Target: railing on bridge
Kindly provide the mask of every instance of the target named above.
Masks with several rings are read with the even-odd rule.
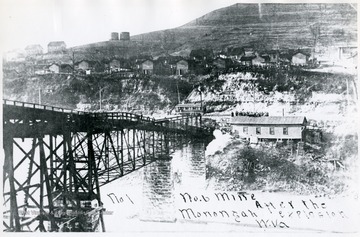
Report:
[[[205,132],[211,132],[211,128],[209,128],[202,126],[201,115],[183,115],[172,117],[168,117],[156,119],[151,117],[141,115],[128,112],[100,112],[96,111],[92,112],[77,111],[77,110],[63,108],[54,106],[44,105],[33,103],[25,102],[3,99],[3,104],[8,105],[38,110],[48,111],[61,113],[67,115],[68,120],[74,120],[73,117],[86,116],[86,118],[91,118],[97,121],[105,121],[110,122],[119,121],[138,122],[144,124],[150,124],[154,126],[160,126],[164,128],[182,130],[184,131],[187,130],[190,132],[198,132],[201,130]]]

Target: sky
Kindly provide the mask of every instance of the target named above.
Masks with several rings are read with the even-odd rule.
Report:
[[[90,43],[109,40],[111,32],[116,32],[129,31],[131,35],[172,28],[180,26],[201,16],[216,9],[232,5],[240,0],[0,0],[0,48],[5,51],[17,48],[24,49],[27,45],[34,44],[40,44],[45,50],[48,42],[61,40],[65,42],[68,47]]]

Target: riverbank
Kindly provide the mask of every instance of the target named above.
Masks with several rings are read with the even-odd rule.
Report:
[[[346,158],[342,158],[343,168],[335,169],[327,159],[314,160],[310,153],[306,153],[303,155],[292,155],[286,146],[281,147],[257,145],[255,146],[250,146],[238,140],[229,140],[222,148],[206,157],[208,188],[218,190],[234,191],[245,190],[258,190],[270,192],[286,192],[296,194],[316,195],[321,194],[326,194],[335,195],[343,193],[351,193],[356,192],[357,186],[355,174],[358,169],[357,162],[357,150],[352,148],[346,148],[347,144],[338,144],[335,150],[339,150],[343,152],[348,152]],[[341,156],[341,152],[337,155]]]

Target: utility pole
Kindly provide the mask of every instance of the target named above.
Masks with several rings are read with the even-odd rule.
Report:
[[[200,100],[201,106],[201,110],[203,110],[202,96],[201,86],[199,86],[198,90],[200,94]]]
[[[39,86],[38,91],[38,103],[41,104],[41,89]]]
[[[100,99],[99,97],[100,101],[100,111],[102,108],[102,91],[107,88],[103,87],[100,87],[99,91],[99,95]]]
[[[178,104],[180,104],[180,97],[178,85],[178,81],[176,81],[177,90],[178,98]]]
[[[74,76],[75,68],[75,53],[76,52],[72,51],[72,73]]]

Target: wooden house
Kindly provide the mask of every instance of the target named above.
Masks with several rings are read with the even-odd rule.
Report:
[[[78,62],[75,65],[76,69],[80,70],[84,70],[84,71],[92,69],[91,68],[91,62],[88,60],[82,60]]]
[[[190,57],[192,60],[199,61],[206,61],[211,60],[214,56],[213,51],[210,49],[195,49],[190,52]]]
[[[291,57],[291,64],[294,65],[307,65],[309,60],[310,55],[300,51],[296,51],[298,52],[293,53]]]
[[[138,71],[143,74],[148,75],[153,74],[154,70],[154,64],[152,60],[147,59],[147,60],[139,62],[138,61],[137,67]]]
[[[94,72],[100,73],[105,71],[105,66],[102,62],[98,61],[92,61],[90,62],[91,70]]]
[[[26,51],[21,49],[14,49],[16,50],[12,50],[5,53],[4,57],[6,62],[21,62],[25,61],[26,57]]]
[[[43,49],[41,45],[37,44],[33,45],[30,45],[26,46],[25,50],[27,55],[30,56],[43,54]]]
[[[262,65],[266,65],[270,63],[270,59],[269,55],[265,54],[256,54],[256,55],[252,60],[252,65],[256,65],[258,66]]]
[[[243,47],[243,54],[241,55],[248,56],[254,56],[255,54],[255,52],[253,48],[251,47]]]
[[[188,73],[189,71],[189,65],[188,61],[187,61],[183,59],[179,61],[176,64],[176,75],[183,75]]]
[[[73,67],[71,65],[67,64],[61,64],[60,67],[60,73],[67,74],[71,74],[73,71]]]
[[[213,67],[218,69],[222,69],[225,70],[226,68],[226,60],[222,58],[218,57],[213,61]]]
[[[176,61],[179,60],[179,57],[168,56],[164,56],[157,58],[154,62],[154,74],[161,75],[174,75],[176,72]]]
[[[241,137],[249,139],[255,138],[258,140],[287,140],[304,141],[307,121],[305,117],[299,116],[295,117],[285,116],[265,116],[261,117],[239,116],[235,116],[229,121],[232,127],[232,131],[237,134]]]
[[[48,45],[48,53],[57,53],[66,51],[66,45],[64,41],[53,41],[55,42],[50,42]]]
[[[120,60],[113,58],[115,59],[112,59],[109,63],[109,69],[112,71],[120,71],[121,65]]]
[[[51,73],[49,69],[49,65],[43,64],[36,64],[38,65],[34,65],[33,69],[33,73],[36,75],[42,75]]]
[[[240,60],[240,58],[244,55],[244,51],[243,48],[239,47],[231,47],[226,49],[226,53],[228,57],[233,59],[236,60]]]
[[[245,55],[243,56],[242,56],[240,60],[242,65],[251,66],[252,66],[253,60],[253,59],[257,57],[255,55],[251,55],[247,56]]]
[[[52,63],[54,64],[51,64],[48,68],[51,73],[57,73],[57,75],[60,71],[60,65],[56,63]]]
[[[270,50],[268,51],[264,54],[268,55],[269,59],[269,63],[274,64],[278,64],[279,62],[279,51],[277,50]]]
[[[291,63],[292,58],[292,54],[288,51],[281,51],[283,52],[279,52],[279,63],[283,65],[290,65]]]

